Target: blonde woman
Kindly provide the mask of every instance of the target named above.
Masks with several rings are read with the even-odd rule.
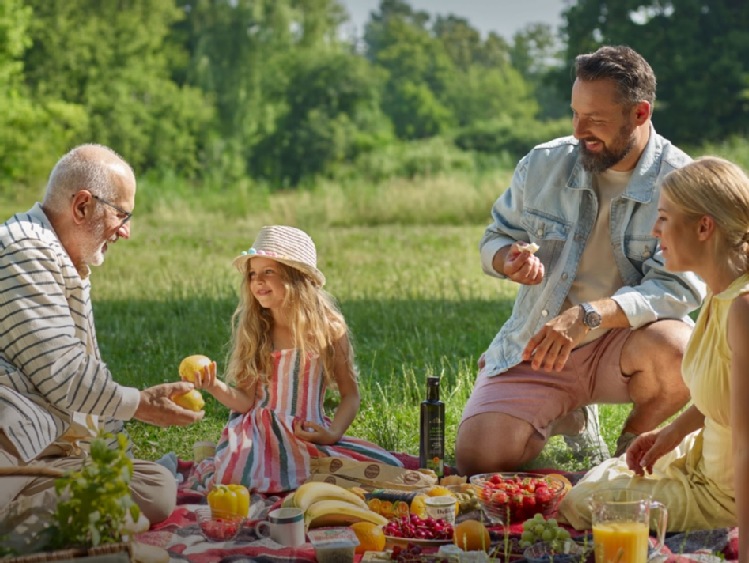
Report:
[[[223,431],[215,455],[196,469],[208,488],[214,483],[242,484],[259,493],[276,493],[295,489],[309,477],[311,459],[318,457],[342,457],[361,461],[371,460],[393,465],[401,465],[397,458],[376,445],[344,435],[358,412],[360,399],[352,351],[346,322],[330,295],[322,289],[326,279],[316,265],[316,248],[311,238],[301,230],[286,226],[271,226],[262,228],[252,246],[233,261],[242,276],[240,301],[232,319],[233,333],[225,381],[217,379],[215,362],[198,374],[195,385],[209,392],[233,412]],[[332,421],[324,415],[323,402],[327,386],[337,388],[341,399]]]
[[[571,491],[560,507],[561,515],[577,528],[589,528],[591,523],[588,499],[597,488],[627,488],[646,492],[669,507],[668,528],[673,531],[735,526],[749,530],[749,366],[749,179],[738,166],[720,158],[704,157],[668,174],[662,185],[658,214],[653,233],[659,238],[666,269],[673,272],[693,271],[705,281],[709,291],[698,318],[682,363],[683,377],[691,392],[692,404],[668,425],[639,436],[621,457],[607,461],[592,470]],[[741,561],[749,561],[749,534],[744,533]]]

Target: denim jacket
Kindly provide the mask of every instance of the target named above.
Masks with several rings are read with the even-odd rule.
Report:
[[[479,245],[483,270],[488,274],[500,278],[504,277],[493,269],[492,260],[498,250],[516,241],[535,242],[540,247],[536,254],[545,267],[545,277],[539,285],[519,287],[511,317],[502,327],[485,354],[485,366],[482,372],[488,376],[497,375],[521,362],[523,350],[532,336],[559,313],[575,277],[581,256],[597,215],[598,200],[592,186],[593,176],[583,168],[579,158],[579,145],[575,137],[565,137],[537,146],[518,163],[510,187],[497,199],[492,210],[493,224],[488,226]],[[688,163],[691,158],[655,132],[651,125],[650,137],[624,193],[611,201],[611,238],[615,259],[624,284],[612,297],[625,313],[633,330],[658,319],[681,319],[691,324],[688,313],[700,305],[705,293],[704,283],[693,273],[674,274],[666,271],[658,242],[651,233],[657,214],[660,181],[667,173]]]

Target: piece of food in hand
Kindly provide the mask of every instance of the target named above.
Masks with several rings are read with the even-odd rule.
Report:
[[[205,403],[201,393],[197,389],[193,389],[190,391],[172,398],[174,402],[185,409],[197,412],[203,409]]]
[[[207,356],[198,354],[196,355],[192,355],[187,357],[182,360],[179,366],[179,375],[182,380],[195,383],[195,373],[202,371],[203,368],[211,364],[211,360]]]
[[[539,245],[535,243],[531,242],[522,248],[523,249],[520,250],[529,252],[531,254],[535,254],[539,249]]]

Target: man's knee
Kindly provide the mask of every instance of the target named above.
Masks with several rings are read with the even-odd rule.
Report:
[[[133,499],[139,507],[143,515],[148,519],[152,525],[163,521],[170,515],[176,506],[176,500],[177,488],[175,475],[165,467],[154,462],[139,460],[133,460],[134,468],[131,489]]]
[[[622,351],[622,372],[627,373],[632,373],[646,369],[656,370],[656,366],[664,367],[669,371],[680,371],[682,358],[691,333],[691,327],[679,320],[662,320],[633,331]]]
[[[543,446],[543,441],[533,427],[527,422],[502,413],[483,413],[464,420],[458,431],[455,450],[458,470],[461,475],[471,475],[477,473],[497,471],[513,471],[536,456]]]

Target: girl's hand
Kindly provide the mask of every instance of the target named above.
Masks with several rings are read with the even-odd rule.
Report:
[[[294,432],[297,437],[315,444],[324,445],[330,445],[334,444],[340,440],[341,436],[335,434],[325,427],[319,424],[309,421],[296,420],[293,422]]]
[[[199,371],[195,372],[194,379],[194,386],[198,389],[203,389],[213,394],[215,390],[219,388],[217,376],[217,365],[215,360],[208,365],[204,367]]]

